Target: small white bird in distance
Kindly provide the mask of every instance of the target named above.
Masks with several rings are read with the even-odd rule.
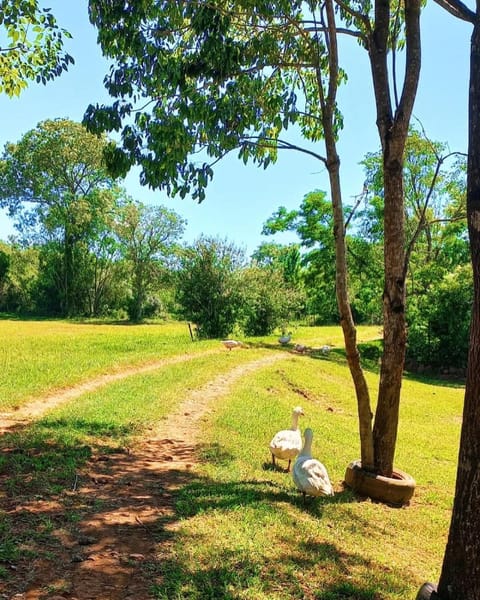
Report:
[[[287,333],[289,334],[284,334],[278,338],[278,342],[282,345],[284,345],[288,344],[291,340],[291,332]]]
[[[243,346],[242,342],[235,340],[230,339],[226,340],[224,340],[222,341],[223,345],[229,350],[231,350],[234,348]]]

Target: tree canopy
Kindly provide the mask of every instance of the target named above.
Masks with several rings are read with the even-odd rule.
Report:
[[[98,137],[87,132],[81,124],[64,119],[42,121],[33,129],[24,134],[19,142],[6,144],[0,163],[0,206],[8,209],[10,216],[14,217],[17,229],[23,231],[35,224],[53,234],[58,230],[61,237],[67,223],[72,236],[79,236],[94,220],[97,207],[102,204],[101,191],[114,188],[114,181],[107,172],[103,160],[103,151],[107,143],[105,137]]]
[[[48,240],[57,244],[63,257],[59,265],[57,287],[62,290],[64,315],[74,312],[75,298],[74,288],[79,277],[74,275],[80,244],[94,235],[116,197],[115,182],[106,171],[103,161],[103,150],[106,144],[105,137],[98,137],[87,132],[81,124],[64,119],[44,121],[24,135],[19,142],[6,144],[0,163],[0,207],[7,208],[24,240]]]
[[[18,96],[23,89],[27,87],[29,81],[36,81],[44,84],[68,69],[68,65],[74,62],[73,58],[63,50],[64,39],[71,37],[70,33],[57,25],[56,19],[49,8],[39,8],[37,0],[0,0],[0,32],[2,40],[0,47],[0,93],[5,93],[9,96]]]
[[[110,152],[109,163],[116,173],[124,173],[135,162],[142,167],[142,183],[202,199],[216,161],[235,150],[245,162],[250,159],[265,167],[276,158],[278,150],[287,148],[301,150],[321,159],[313,147],[300,148],[281,135],[295,122],[306,140],[318,141],[322,133],[317,87],[318,70],[325,65],[325,48],[314,30],[323,28],[319,20],[319,3],[282,0],[274,3],[239,0],[228,5],[223,2],[200,3],[183,1],[172,3],[145,2],[132,4],[125,19],[123,5],[90,0],[90,19],[99,28],[99,38],[104,54],[115,62],[105,84],[111,96],[118,99],[110,106],[90,106],[84,119],[92,131],[121,131],[122,144]],[[338,129],[342,124],[338,114],[335,123]]]
[[[165,267],[164,263],[173,252],[176,244],[183,234],[186,222],[176,213],[163,206],[148,206],[138,202],[128,201],[123,204],[118,212],[114,228],[125,257],[129,263],[132,274],[132,301],[130,307],[130,318],[134,321],[142,321],[147,295],[158,275],[159,267]]]

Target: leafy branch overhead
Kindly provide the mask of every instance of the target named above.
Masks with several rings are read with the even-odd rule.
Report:
[[[48,8],[40,9],[37,0],[0,0],[0,33],[2,41],[0,45],[0,92],[12,97],[17,96],[27,87],[29,81],[34,81],[45,84],[67,70],[69,64],[73,64],[74,60],[63,48],[65,38],[71,38],[70,33],[58,26],[55,18]]]
[[[132,3],[127,19],[122,5],[91,0],[90,19],[99,29],[99,39],[105,55],[114,61],[106,82],[107,91],[116,99],[110,106],[89,106],[84,120],[91,131],[121,131],[121,144],[110,148],[108,160],[114,174],[125,174],[134,163],[142,167],[142,183],[184,196],[188,194],[201,201],[217,161],[234,150],[242,159],[265,167],[276,159],[279,149],[292,149],[306,153],[326,162],[311,143],[323,138],[321,106],[318,100],[319,71],[327,69],[326,46],[319,32],[325,30],[320,3],[313,1],[252,2],[245,0],[232,3],[219,2]],[[286,132],[294,124],[299,127],[306,142],[304,146],[298,146],[286,137]],[[342,128],[342,118],[338,111],[335,115],[335,132]],[[346,78],[342,70],[338,70],[339,83]]]

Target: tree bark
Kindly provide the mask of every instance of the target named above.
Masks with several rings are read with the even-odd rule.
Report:
[[[139,261],[134,264],[133,294],[133,321],[140,323],[143,317],[143,312],[145,301],[145,265]]]
[[[75,313],[74,309],[73,286],[74,266],[73,268],[74,258],[74,246],[73,237],[67,224],[64,236],[64,312],[64,316],[68,317],[72,317]]]
[[[383,304],[384,324],[384,343],[377,406],[373,431],[374,457],[375,470],[380,474],[388,477],[392,475],[398,425],[400,396],[406,345],[405,310],[405,278],[404,273],[405,253],[403,171],[405,146],[419,79],[421,59],[420,32],[420,0],[405,0],[405,29],[406,59],[405,76],[399,104],[393,111],[387,60],[389,45],[390,4],[388,0],[375,0],[375,25],[368,38],[368,47],[377,112],[377,126],[382,147],[384,174],[384,284]]]
[[[480,17],[480,2],[477,2],[477,11],[471,43],[469,107],[469,138],[467,188],[467,215],[473,272],[474,294],[465,395],[454,504],[449,534],[438,589],[438,596],[443,600],[480,600],[480,594],[480,333]]]
[[[340,179],[340,160],[337,152],[334,125],[334,113],[338,83],[338,57],[335,18],[335,14],[331,0],[327,0],[326,5],[327,21],[329,33],[329,72],[330,76],[327,97],[323,97],[323,90],[319,69],[318,72],[320,96],[322,104],[322,118],[333,211],[336,266],[336,292],[337,304],[344,338],[347,360],[356,392],[357,406],[359,422],[360,447],[362,467],[369,470],[374,470],[374,456],[372,426],[372,414],[369,390],[360,361],[360,356],[357,345],[356,329],[352,314],[348,291],[348,274],[346,254],[345,227]]]
[[[382,475],[390,476],[393,470],[399,415],[400,397],[406,346],[405,305],[406,299],[404,273],[405,243],[404,223],[403,164],[403,138],[395,144],[390,140],[386,141],[386,159],[384,163],[385,206],[384,211],[384,265],[385,276],[383,298],[383,312],[384,346],[381,367],[377,406],[373,432],[373,437],[375,460],[375,470]]]

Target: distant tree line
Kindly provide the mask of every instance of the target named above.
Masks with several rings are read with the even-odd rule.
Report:
[[[332,205],[325,192],[318,190],[308,193],[295,211],[279,207],[262,227],[266,237],[287,230],[297,233],[298,244],[283,245],[270,241],[262,243],[250,257],[228,240],[203,236],[190,245],[181,242],[186,223],[177,213],[163,206],[148,206],[130,198],[106,170],[102,159],[109,140],[88,133],[81,124],[62,119],[42,122],[17,143],[6,145],[0,164],[0,205],[8,210],[18,234],[8,242],[0,242],[0,312],[67,317],[109,317],[138,321],[167,315],[192,321],[201,337],[225,337],[237,329],[250,336],[263,335],[301,319],[316,325],[339,322],[335,292],[335,256]],[[466,367],[472,284],[465,217],[465,159],[447,154],[446,148],[412,129],[407,147],[406,173],[407,277],[409,341],[408,356],[410,368]],[[383,189],[381,153],[373,153],[364,158],[365,185],[347,212],[347,242],[352,310],[358,323],[378,324],[382,323]]]

